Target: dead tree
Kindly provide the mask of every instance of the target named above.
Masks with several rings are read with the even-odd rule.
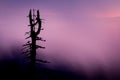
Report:
[[[30,62],[32,65],[32,67],[35,67],[36,60],[37,61],[44,63],[47,63],[47,61],[36,59],[36,51],[38,48],[45,49],[45,47],[40,46],[35,43],[38,41],[46,41],[44,40],[40,37],[38,36],[40,33],[42,29],[43,31],[42,26],[42,19],[40,18],[40,14],[38,9],[36,12],[37,15],[35,15],[35,10],[32,11],[31,9],[29,12],[29,17],[28,15],[29,19],[29,23],[31,23],[27,26],[30,26],[30,31],[25,33],[29,35],[26,39],[30,39],[27,43],[23,45],[23,54],[25,54],[30,61]]]

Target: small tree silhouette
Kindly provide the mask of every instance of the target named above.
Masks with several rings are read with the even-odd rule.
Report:
[[[29,35],[26,39],[30,39],[29,38],[31,39],[29,40],[28,41],[27,43],[23,45],[23,52],[27,57],[30,61],[31,63],[31,67],[34,68],[35,68],[36,61],[38,61],[44,63],[48,63],[48,62],[43,60],[37,59],[36,58],[36,51],[38,48],[45,49],[45,47],[40,46],[36,44],[36,41],[41,40],[39,41],[44,41],[44,42],[47,40],[44,40],[40,37],[37,36],[40,34],[41,30],[43,30],[42,27],[42,19],[40,19],[39,9],[38,11],[37,9],[37,15],[35,15],[35,11],[33,8],[33,13],[31,9],[29,12],[29,16],[27,17],[29,17],[29,21],[30,25],[27,26],[30,26],[30,31],[25,33]]]

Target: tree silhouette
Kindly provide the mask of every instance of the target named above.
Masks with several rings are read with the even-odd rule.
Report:
[[[39,48],[44,49],[46,48],[36,44],[37,41],[44,41],[44,42],[47,40],[44,40],[40,37],[38,36],[40,33],[42,29],[43,31],[42,26],[42,19],[40,19],[40,15],[39,10],[36,11],[37,15],[35,15],[35,11],[33,8],[33,13],[31,9],[29,12],[29,16],[27,17],[29,17],[29,21],[30,25],[27,26],[30,26],[30,31],[25,33],[29,35],[26,39],[29,39],[30,38],[30,40],[28,40],[26,44],[23,45],[23,52],[25,55],[25,57],[26,55],[29,60],[31,64],[31,67],[34,68],[35,68],[36,61],[38,61],[44,63],[48,63],[48,62],[43,60],[37,59],[36,58],[36,50]]]

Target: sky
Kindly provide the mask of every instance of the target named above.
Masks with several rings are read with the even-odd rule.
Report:
[[[80,66],[84,67],[86,71],[90,71],[90,72],[94,70],[96,66],[102,66],[105,70],[109,70],[118,68],[120,65],[119,61],[120,53],[120,22],[120,0],[33,0],[0,0],[0,40],[0,47],[1,51],[6,51],[9,53],[12,47],[16,46],[20,46],[26,42],[25,37],[26,37],[25,32],[29,31],[29,27],[28,16],[27,18],[30,9],[39,9],[40,11],[41,18],[44,19],[42,25],[44,29],[41,33],[41,36],[47,41],[44,43],[39,43],[46,47],[46,49],[37,52],[41,52],[43,53],[37,55],[42,55],[53,63],[50,63],[55,66],[56,63],[67,64],[68,65],[76,70],[79,70],[79,66]],[[1,53],[1,56],[6,55]]]

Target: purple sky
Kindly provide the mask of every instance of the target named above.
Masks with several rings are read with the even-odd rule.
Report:
[[[46,49],[41,51],[43,51],[43,55],[54,63],[59,62],[59,58],[60,59],[65,62],[73,68],[78,69],[80,64],[81,65],[88,70],[92,70],[98,65],[100,65],[106,69],[115,68],[120,65],[119,59],[120,55],[120,4],[120,0],[67,0],[16,0],[1,0],[0,3],[0,38],[1,38],[0,42],[1,46],[0,45],[1,50],[10,50],[11,46],[16,45],[21,45],[26,42],[24,33],[29,30],[28,26],[27,25],[29,24],[27,16],[29,11],[29,9],[39,9],[41,13],[41,18],[46,19],[44,20],[43,21],[43,25],[44,31],[41,32],[41,36],[48,41],[44,43],[41,44],[46,47]]]

